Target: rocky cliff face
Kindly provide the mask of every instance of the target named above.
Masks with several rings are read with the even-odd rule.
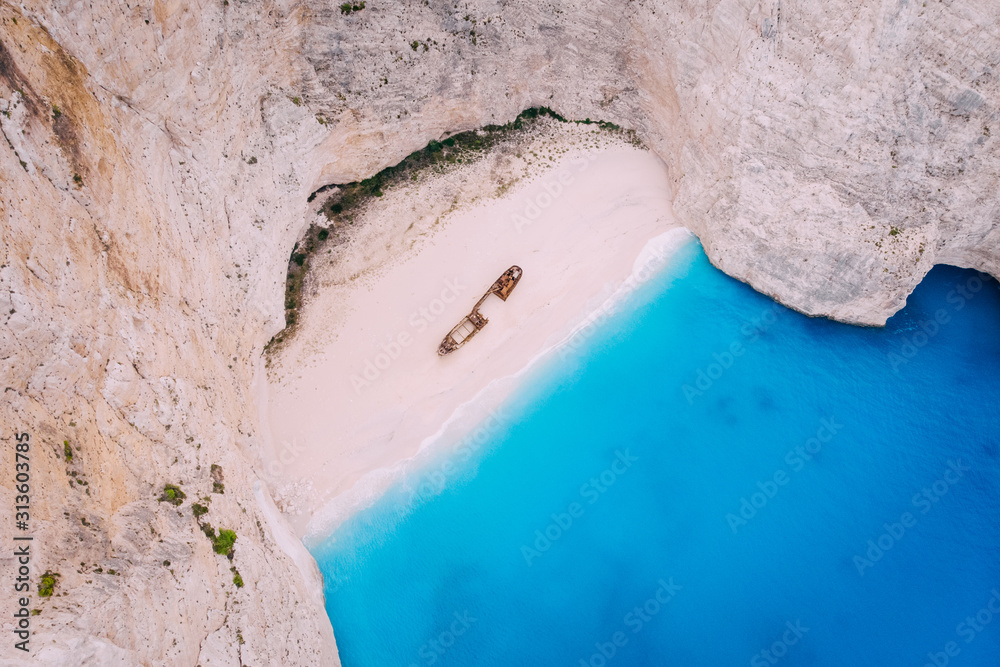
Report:
[[[684,0],[656,2],[379,2],[351,12],[309,1],[183,3],[157,0],[145,7],[101,0],[93,3],[0,3],[0,212],[0,359],[4,389],[2,507],[13,507],[13,432],[31,433],[33,573],[59,572],[56,593],[33,619],[35,662],[51,664],[336,664],[336,650],[311,571],[270,506],[266,487],[255,493],[263,446],[252,390],[263,345],[280,327],[285,269],[292,246],[312,217],[308,194],[323,184],[363,178],[444,134],[511,119],[526,106],[546,105],[571,118],[600,118],[635,128],[671,169],[677,217],[698,234],[717,266],[802,312],[866,324],[882,324],[934,263],[952,263],[1000,275],[1000,235],[996,221],[999,7],[966,2],[833,2],[806,8],[781,3],[723,0],[708,6]],[[205,522],[237,532],[234,561],[216,554],[192,515],[191,502],[210,497]],[[167,483],[179,485],[189,496],[180,507],[157,500]],[[225,493],[213,493],[212,463],[224,470]],[[0,576],[12,581],[15,563],[6,558]],[[230,567],[237,567],[246,586],[234,586]],[[6,642],[0,655],[18,658]],[[11,545],[9,521],[0,536]]]
[[[13,512],[13,432],[31,435],[33,578],[48,570],[59,574],[53,598],[33,597],[33,663],[134,665],[335,664],[333,632],[316,597],[321,590],[294,567],[296,553],[253,491],[259,436],[251,386],[261,348],[276,327],[288,250],[304,220],[305,202],[317,174],[301,167],[322,129],[306,111],[286,99],[281,44],[297,31],[297,13],[278,6],[233,7],[156,2],[146,9],[115,3],[0,6],[0,128],[0,168],[3,250],[0,299],[2,341],[3,509]],[[215,553],[191,511],[195,501],[210,508],[202,521],[237,533],[233,561]],[[167,483],[177,485],[188,497],[180,506],[157,500]],[[12,583],[16,566],[6,548],[1,577]],[[10,546],[13,525],[5,520],[1,539]],[[215,487],[211,465],[220,466],[223,489]],[[21,658],[5,640],[2,656]],[[234,566],[246,585],[234,585]]]
[[[506,120],[527,106],[547,105],[572,118],[600,118],[636,129],[672,170],[677,218],[700,236],[712,261],[725,271],[801,312],[878,326],[904,305],[906,296],[935,262],[999,272],[994,188],[1000,171],[996,155],[999,43],[995,28],[1000,9],[967,2],[839,2],[810,6],[732,0],[707,7],[695,2],[563,3],[504,2],[379,4],[345,16],[335,8],[309,14],[301,49],[309,65],[301,77],[311,107],[338,123],[379,129],[388,148],[373,155],[388,164],[440,133]]]

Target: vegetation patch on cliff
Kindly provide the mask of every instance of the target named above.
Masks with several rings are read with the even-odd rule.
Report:
[[[233,530],[227,529],[222,529],[216,534],[215,530],[210,524],[206,523],[201,525],[202,530],[209,539],[211,540],[214,552],[221,555],[226,555],[231,561],[234,546],[237,536]]]
[[[216,464],[212,464],[210,469],[213,486],[212,493],[220,494],[224,493],[225,486],[223,482],[224,478],[224,475],[222,467]]]
[[[186,497],[186,495],[178,486],[170,484],[166,484],[162,493],[158,499],[161,502],[168,502],[176,506],[181,505]]]
[[[47,570],[42,576],[40,581],[38,584],[38,593],[40,597],[52,597],[57,582],[57,579],[60,575]]]

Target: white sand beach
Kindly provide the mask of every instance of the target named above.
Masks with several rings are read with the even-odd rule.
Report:
[[[297,334],[272,362],[263,415],[272,432],[265,464],[278,506],[287,513],[300,536],[324,532],[383,492],[403,465],[424,448],[443,446],[481,419],[517,385],[517,374],[602,307],[628,281],[645,280],[652,256],[639,257],[652,238],[659,258],[691,237],[672,219],[665,167],[653,154],[621,142],[604,145],[562,142],[551,161],[544,161],[500,197],[486,196],[474,203],[437,216],[418,207],[424,198],[438,196],[434,183],[403,193],[387,193],[385,206],[363,231],[365,243],[343,245],[320,272]],[[492,296],[481,310],[490,323],[465,346],[444,358],[437,355],[438,343],[511,264],[523,268],[523,278],[505,303]],[[464,169],[463,195],[470,180],[497,178],[497,164]],[[384,254],[362,256],[356,247],[372,248],[372,235],[384,235]]]

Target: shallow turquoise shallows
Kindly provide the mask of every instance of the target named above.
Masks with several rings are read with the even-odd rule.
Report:
[[[405,479],[313,549],[324,576],[328,608],[345,667],[445,665],[637,665],[1000,666],[1000,292],[996,283],[970,271],[937,266],[883,330],[854,327],[793,313],[713,268],[693,241],[593,333],[534,369],[519,394],[451,453]]]

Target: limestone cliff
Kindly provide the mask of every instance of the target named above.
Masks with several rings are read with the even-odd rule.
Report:
[[[336,648],[311,569],[258,485],[263,444],[252,390],[262,347],[281,326],[283,281],[291,248],[313,215],[307,196],[322,184],[363,178],[444,134],[511,119],[526,106],[546,105],[569,117],[605,119],[635,129],[670,167],[677,217],[699,235],[717,266],[802,312],[866,324],[882,324],[934,263],[944,262],[1000,274],[995,188],[1000,6],[971,2],[830,2],[803,6],[745,0],[591,3],[505,1],[371,0],[358,12],[315,2],[220,0],[210,3],[0,2],[0,220],[0,358],[3,384],[1,508],[13,508],[13,433],[32,435],[33,573],[59,572],[56,595],[37,605],[32,662],[40,664],[337,664]],[[238,533],[233,560],[214,553],[190,506],[203,497],[212,499],[202,520]],[[165,484],[177,484],[188,496],[180,506],[158,501]],[[223,470],[225,493],[213,493],[212,464]],[[11,582],[14,562],[4,555],[0,577]],[[0,539],[10,545],[11,523],[4,521]],[[230,567],[237,567],[246,585],[235,587]],[[0,656],[20,660],[6,641]]]
[[[53,598],[33,597],[32,664],[168,665],[333,664],[337,661],[332,629],[322,609],[319,585],[300,574],[280,524],[255,497],[253,464],[259,447],[252,383],[261,348],[275,327],[288,249],[304,219],[305,202],[315,178],[299,164],[322,128],[286,98],[280,46],[298,27],[298,13],[278,6],[234,7],[157,2],[145,8],[116,3],[18,7],[0,3],[0,123],[5,139],[0,149],[3,264],[0,273],[3,457],[0,508],[13,513],[13,434],[24,431],[32,436],[31,532],[34,536],[33,579],[48,570],[59,574]],[[202,521],[237,534],[232,562],[215,552],[191,512],[194,501],[210,508]],[[178,485],[188,497],[180,506],[158,501],[166,484]],[[1,575],[9,591],[16,567],[6,547]],[[5,518],[0,538],[10,546],[13,523]],[[11,641],[3,641],[1,656],[17,660]],[[233,566],[245,584],[235,586]]]
[[[345,131],[379,132],[386,148],[371,154],[376,166],[393,162],[423,141],[445,132],[508,119],[525,107],[543,104],[573,118],[600,118],[636,129],[672,170],[676,216],[701,238],[712,261],[727,272],[799,311],[864,324],[882,325],[935,262],[1000,273],[995,189],[1000,170],[996,150],[1000,6],[969,2],[866,2],[851,0],[813,4],[727,0],[712,3],[639,1],[618,3],[525,2],[387,3],[344,16],[336,8],[310,10],[301,48],[309,66],[301,76],[309,105]],[[353,172],[344,158],[330,163],[330,177]]]

